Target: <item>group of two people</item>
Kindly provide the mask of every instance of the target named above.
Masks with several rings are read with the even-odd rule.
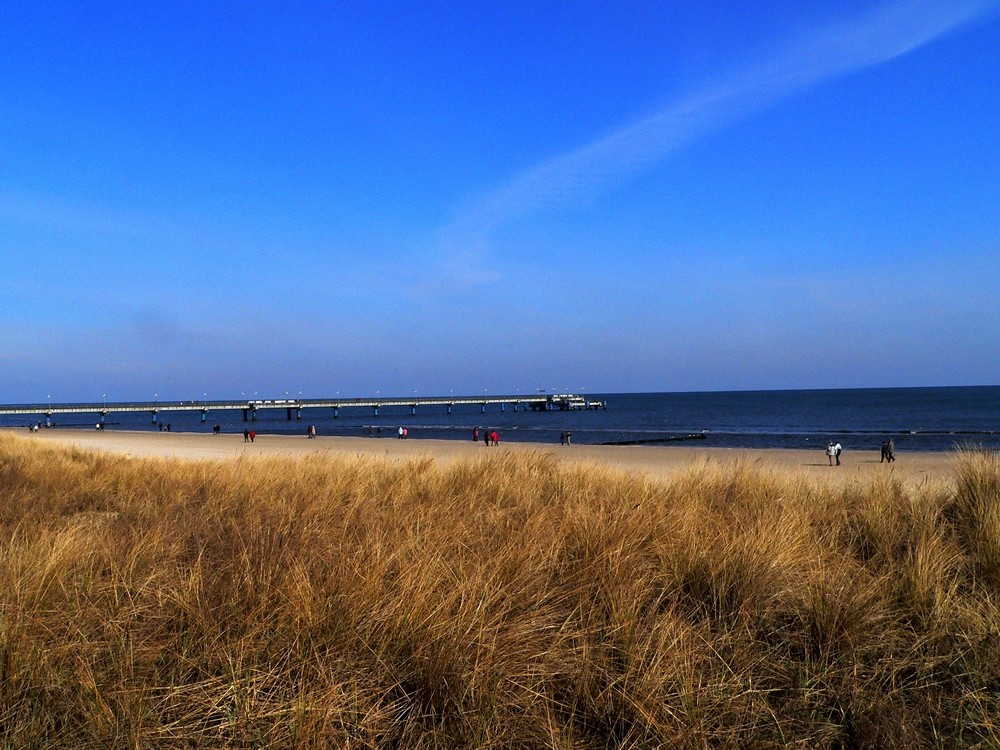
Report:
[[[843,448],[839,442],[835,444],[831,441],[828,444],[826,451],[829,461],[829,465],[834,465],[834,460],[837,466],[841,465],[840,456]]]

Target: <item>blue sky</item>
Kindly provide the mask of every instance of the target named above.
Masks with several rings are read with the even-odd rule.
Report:
[[[302,392],[303,396],[507,392],[552,388],[589,392],[997,384],[1000,345],[1000,2],[983,0],[748,4],[683,1],[668,3],[346,3],[0,4],[0,323],[0,402],[213,397]]]

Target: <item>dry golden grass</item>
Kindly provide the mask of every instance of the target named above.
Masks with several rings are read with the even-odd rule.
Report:
[[[910,489],[889,478],[841,489],[740,464],[697,464],[673,481],[652,482],[603,469],[560,468],[544,455],[494,455],[440,469],[427,459],[400,465],[369,458],[342,460],[320,458],[188,462],[125,459],[0,438],[0,748],[190,748],[194,747],[359,748],[962,748],[1000,745],[1000,461],[995,454],[968,452],[956,456],[956,482]]]

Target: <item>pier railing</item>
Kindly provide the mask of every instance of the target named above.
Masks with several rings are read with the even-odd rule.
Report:
[[[0,415],[40,415],[49,418],[58,414],[91,414],[99,416],[102,423],[106,415],[114,413],[150,413],[155,424],[159,413],[180,412],[200,412],[202,421],[206,421],[209,412],[228,411],[241,411],[244,421],[256,419],[258,412],[269,410],[285,410],[288,419],[301,419],[304,409],[330,409],[336,419],[341,409],[368,408],[378,417],[380,409],[387,407],[408,407],[414,415],[418,407],[443,406],[450,415],[455,405],[479,405],[484,414],[489,405],[499,405],[502,412],[509,405],[516,411],[520,409],[539,411],[605,408],[605,402],[589,400],[577,394],[540,394],[535,396],[514,395],[500,396],[432,397],[414,397],[307,399],[293,398],[287,399],[216,400],[64,403],[9,404],[0,406]]]

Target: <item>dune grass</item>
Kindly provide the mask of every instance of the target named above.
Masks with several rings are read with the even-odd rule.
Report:
[[[907,488],[890,474],[866,484],[835,487],[738,463],[697,463],[672,481],[642,480],[602,468],[562,468],[544,455],[495,455],[443,468],[426,459],[397,464],[370,458],[194,461],[138,460],[48,447],[17,436],[0,436],[0,748],[280,747],[285,748],[967,748],[1000,746],[1000,461],[995,453],[956,453],[954,482]]]

